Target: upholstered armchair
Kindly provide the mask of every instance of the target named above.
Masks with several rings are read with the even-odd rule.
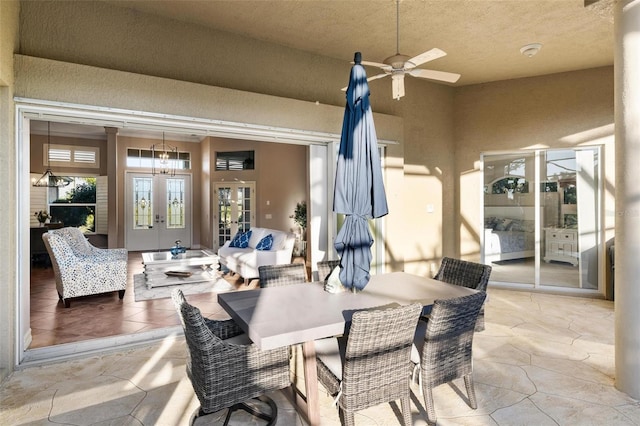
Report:
[[[107,250],[94,247],[89,244],[79,230],[82,238],[88,247],[83,247],[82,241],[75,239],[73,232],[68,232],[69,227],[62,229],[49,231],[42,236],[53,266],[57,292],[65,307],[70,307],[70,298],[117,291],[121,300],[124,296],[127,283],[127,256],[126,249]]]
[[[104,249],[93,246],[87,239],[79,228],[73,227],[66,227],[59,229],[49,230],[50,233],[56,234],[62,236],[66,240],[70,247],[76,255],[82,255],[99,256],[103,259],[124,260],[128,260],[128,253],[127,249],[122,248],[108,249]]]

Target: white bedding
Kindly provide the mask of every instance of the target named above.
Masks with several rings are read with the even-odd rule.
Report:
[[[535,230],[534,211],[533,207],[485,207],[484,254],[484,262],[490,262],[535,257]]]

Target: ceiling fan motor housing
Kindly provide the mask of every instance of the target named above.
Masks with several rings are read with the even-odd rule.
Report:
[[[389,65],[394,69],[401,69],[405,68],[405,63],[410,63],[408,64],[414,65],[407,61],[411,58],[409,56],[397,53],[396,54],[387,58],[383,61],[383,63]]]

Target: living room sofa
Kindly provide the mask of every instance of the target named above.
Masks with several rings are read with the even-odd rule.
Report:
[[[235,247],[231,247],[232,240],[227,241],[218,251],[219,263],[231,271],[238,274],[246,280],[259,277],[258,269],[260,266],[269,265],[287,264],[291,263],[293,249],[295,242],[295,234],[267,228],[259,228],[255,227],[251,229],[251,235],[246,248]],[[273,243],[271,249],[267,250],[261,250],[257,248],[259,243],[270,234],[273,236]]]

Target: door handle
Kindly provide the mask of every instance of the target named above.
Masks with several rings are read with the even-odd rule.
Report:
[[[159,214],[156,214],[155,218],[155,222],[158,223],[160,219]]]

